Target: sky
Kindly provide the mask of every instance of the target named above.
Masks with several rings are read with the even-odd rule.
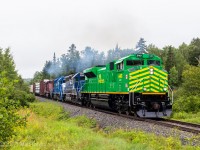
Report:
[[[24,78],[32,78],[36,71],[41,71],[47,59],[48,60],[52,60],[54,51],[59,58],[62,54],[66,53],[71,44],[74,43],[78,50],[83,50],[87,45],[99,51],[106,51],[115,48],[117,42],[121,49],[129,48],[133,48],[142,36],[145,40],[147,45],[152,43],[158,47],[162,48],[167,45],[172,45],[177,47],[184,42],[188,45],[193,38],[200,37],[200,0],[16,0],[0,0],[0,47],[4,49],[10,47],[18,72]]]

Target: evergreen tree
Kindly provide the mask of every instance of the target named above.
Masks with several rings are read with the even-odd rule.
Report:
[[[144,38],[140,38],[140,39],[136,46],[136,53],[148,53],[146,43],[145,45],[146,40],[145,42]]]
[[[163,50],[160,50],[159,48],[152,44],[151,44],[147,46],[147,50],[149,54],[153,54],[158,56],[162,58],[162,56]]]
[[[185,61],[188,62],[189,62],[189,50],[190,52],[189,47],[187,44],[183,43],[179,46],[178,50],[184,58]]]
[[[56,56],[54,51],[53,62],[54,66],[56,63]]]
[[[51,61],[46,61],[45,65],[44,66],[42,72],[44,80],[45,79],[51,79],[53,73],[51,71],[52,66],[53,66]]]
[[[63,75],[67,75],[69,70],[70,70],[69,67],[69,60],[66,54],[65,54],[61,55],[60,61],[61,63],[61,74]]]
[[[183,54],[182,53],[180,49],[178,49],[175,53],[175,66],[178,72],[178,83],[181,83],[182,79],[182,73],[184,69],[184,67],[187,63],[186,59],[185,59]]]
[[[190,44],[189,47],[190,48],[189,55],[189,61],[190,65],[192,65],[197,66],[198,64],[198,60],[194,58],[196,57],[199,57],[200,55],[200,39],[198,38],[194,39],[193,39]]]
[[[178,82],[178,71],[177,71],[175,66],[171,68],[169,72],[169,82],[170,86],[177,86]]]
[[[175,59],[174,52],[172,46],[170,46],[169,45],[168,50],[167,56],[165,69],[166,69],[168,73],[172,67],[175,66]]]
[[[78,65],[80,58],[79,50],[78,52],[76,49],[76,48],[75,44],[72,44],[69,48],[68,52],[66,56],[67,56],[69,64],[69,68],[70,70],[68,71],[71,71],[75,73],[79,66]]]

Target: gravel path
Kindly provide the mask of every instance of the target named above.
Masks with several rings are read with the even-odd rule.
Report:
[[[88,108],[83,108],[65,103],[64,103],[53,101],[62,105],[66,111],[70,112],[70,116],[73,117],[84,115],[88,117],[88,118],[95,119],[97,122],[100,128],[104,128],[108,127],[110,129],[119,129],[121,128],[127,130],[133,129],[136,130],[143,131],[151,133],[155,133],[157,135],[161,135],[167,137],[171,136],[178,137],[179,137],[182,142],[182,144],[187,144],[187,140],[186,139],[190,138],[194,135],[191,133],[190,133],[174,129],[168,127],[160,126],[162,125],[153,124],[141,121],[138,121],[122,117],[104,113],[93,110],[87,109]],[[47,101],[52,101],[47,99],[37,97],[39,100],[44,102]],[[200,143],[196,140],[193,141],[194,145],[200,145]]]

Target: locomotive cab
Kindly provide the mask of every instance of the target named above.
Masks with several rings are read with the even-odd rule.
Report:
[[[168,84],[168,75],[166,71],[162,68],[162,62],[160,58],[154,55],[148,54],[139,54],[135,57],[142,59],[139,61],[142,61],[142,66],[140,65],[136,65],[132,68],[129,69],[129,106],[134,109],[136,114],[140,117],[157,117],[170,116],[172,111],[172,106],[171,102],[173,94],[171,89]]]

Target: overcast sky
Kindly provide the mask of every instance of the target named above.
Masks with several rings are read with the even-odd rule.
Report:
[[[146,40],[148,44],[152,43],[161,48],[167,45],[172,45],[177,47],[184,42],[188,44],[195,37],[200,37],[200,0],[0,0],[0,47],[3,48],[10,47],[16,64],[16,68],[23,78],[33,77],[34,71],[41,71],[46,60],[51,60],[55,51],[57,58],[62,54],[67,52],[69,46],[73,43],[75,44],[78,50],[83,50],[87,45],[98,50],[105,51],[115,47],[117,42],[121,48],[134,48],[140,37],[142,37]]]

